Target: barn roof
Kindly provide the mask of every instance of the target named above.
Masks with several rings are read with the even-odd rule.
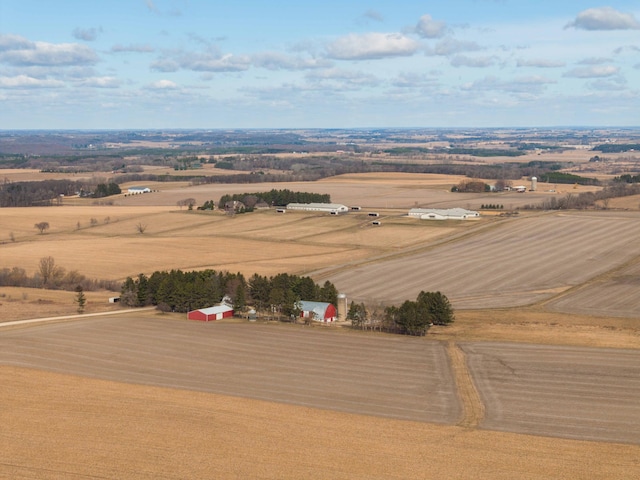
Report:
[[[300,301],[299,304],[302,311],[307,312],[313,312],[317,317],[324,318],[326,310],[332,304],[325,302],[304,301]]]
[[[224,313],[229,311],[233,311],[233,308],[226,305],[217,305],[219,306],[215,306],[201,309],[197,309],[196,311],[199,311],[206,315],[211,315],[220,313]]]

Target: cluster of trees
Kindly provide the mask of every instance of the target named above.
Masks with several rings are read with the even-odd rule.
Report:
[[[640,175],[623,174],[614,178],[614,182],[635,183],[640,183]]]
[[[452,192],[477,193],[487,192],[491,191],[491,186],[482,181],[478,180],[462,180],[457,186],[453,186],[451,189]]]
[[[604,209],[608,208],[609,199],[640,194],[640,184],[616,183],[596,192],[583,192],[577,195],[569,194],[560,198],[552,197],[538,204],[528,204],[521,207],[526,210],[553,210],[576,209],[583,209],[594,208],[599,201]]]
[[[603,144],[597,146],[592,149],[594,151],[599,151],[603,153],[618,153],[630,151],[640,151],[640,144],[624,144],[609,143]]]
[[[44,206],[53,205],[60,199],[60,195],[73,195],[83,187],[79,182],[67,180],[45,180],[39,181],[4,183],[0,185],[0,207],[13,207]]]
[[[104,280],[90,279],[80,273],[76,270],[71,270],[67,271],[64,267],[57,265],[53,257],[49,256],[40,259],[36,271],[33,276],[29,276],[24,268],[18,267],[0,269],[0,286],[6,286],[38,288],[73,291],[80,285],[86,291],[104,290],[118,291],[120,285],[119,282]]]
[[[208,307],[221,302],[226,295],[231,301],[235,309],[239,310],[250,304],[255,306],[258,310],[265,310],[289,317],[294,312],[296,302],[301,300],[337,302],[337,289],[328,281],[322,287],[316,284],[311,278],[285,274],[280,274],[273,277],[265,277],[255,274],[247,281],[241,273],[218,272],[209,270],[185,272],[179,270],[157,271],[148,277],[141,273],[135,280],[129,276],[121,286],[121,303],[130,306],[154,305],[164,311],[185,312],[196,309]]]
[[[421,291],[415,301],[407,300],[399,306],[390,306],[383,309],[378,306],[369,309],[363,304],[351,303],[347,316],[354,328],[373,329],[410,335],[424,335],[431,325],[446,325],[454,321],[454,311],[447,297],[440,292],[427,292]]]
[[[106,183],[108,184],[102,183],[98,184],[95,189],[92,196],[95,198],[101,198],[114,195],[120,194],[121,190],[118,184],[113,182]]]
[[[495,210],[503,209],[504,208],[502,204],[482,204],[480,208],[482,209]]]
[[[6,182],[0,185],[0,207],[16,207],[39,206],[47,206],[59,204],[64,196],[72,196],[79,192],[89,191],[94,190],[93,197],[100,198],[121,193],[120,187],[115,183],[99,183],[94,189],[93,185],[82,182],[67,180],[45,180],[41,181],[15,182]]]
[[[262,201],[272,206],[283,206],[289,203],[331,203],[330,194],[321,194],[306,192],[296,192],[285,189],[279,190],[273,189],[267,192],[248,193],[229,195],[223,195],[218,203],[222,209],[227,202],[238,201],[243,202],[248,208],[252,208],[258,201]]]
[[[541,182],[564,184],[596,185],[600,184],[599,180],[595,178],[591,178],[585,177],[568,173],[553,171],[555,172],[548,172],[540,174],[538,178]]]

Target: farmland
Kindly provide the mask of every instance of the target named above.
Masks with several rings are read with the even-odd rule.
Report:
[[[285,188],[331,194],[332,201],[364,208],[341,217],[305,212],[278,214],[272,209],[236,216],[180,209],[175,202],[192,196],[199,203],[227,194],[257,190],[254,186],[169,184],[150,194],[114,197],[112,205],[94,205],[86,199],[65,199],[62,206],[1,209],[0,214],[0,268],[21,267],[33,275],[40,257],[52,255],[57,264],[91,277],[122,281],[126,276],[172,268],[225,270],[272,275],[282,272],[310,275],[317,281],[332,280],[351,300],[395,303],[414,298],[420,290],[441,290],[456,307],[457,321],[449,327],[433,327],[424,338],[411,338],[331,327],[231,322],[204,324],[185,321],[181,315],[144,312],[18,328],[0,328],[1,435],[0,476],[15,478],[82,478],[90,475],[117,478],[238,477],[277,478],[637,478],[640,454],[637,399],[640,334],[636,289],[640,255],[637,201],[609,211],[533,212],[511,216],[487,215],[475,222],[429,222],[406,218],[406,210],[415,206],[479,208],[483,203],[503,203],[506,209],[552,196],[543,185],[539,193],[455,194],[449,190],[459,179],[435,175],[351,174],[311,183],[259,185],[263,189]],[[73,293],[0,286],[0,321],[74,313]],[[113,309],[105,300],[112,292],[88,292],[87,313]],[[379,211],[382,226],[373,227],[367,211]],[[41,235],[33,226],[44,220],[52,226]],[[135,228],[141,221],[148,227],[142,235]]]

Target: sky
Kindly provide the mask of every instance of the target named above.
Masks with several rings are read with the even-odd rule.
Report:
[[[638,126],[640,122],[640,3],[636,0],[607,1],[557,0],[393,0],[254,1],[179,0],[0,0],[0,129],[349,128],[454,127]]]

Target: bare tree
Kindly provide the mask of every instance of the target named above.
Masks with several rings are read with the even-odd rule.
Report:
[[[50,228],[50,226],[48,222],[39,222],[34,225],[34,227],[38,229],[41,235],[46,230]]]
[[[10,232],[9,237],[9,238],[11,242],[15,242],[16,241],[15,236],[13,232]]]
[[[90,220],[90,224],[92,227],[97,225],[98,224],[98,220],[95,218],[91,218]]]
[[[51,279],[55,276],[56,267],[54,258],[50,256],[46,257],[42,257],[39,262],[39,266],[38,270],[40,275],[42,279],[43,287],[46,287],[49,283]]]
[[[144,234],[147,228],[147,225],[141,222],[138,222],[136,225],[136,229],[140,234]]]
[[[176,202],[178,206],[179,206],[181,210],[183,206],[189,206],[191,210],[197,201],[193,198],[185,198],[187,199],[183,199]]]

